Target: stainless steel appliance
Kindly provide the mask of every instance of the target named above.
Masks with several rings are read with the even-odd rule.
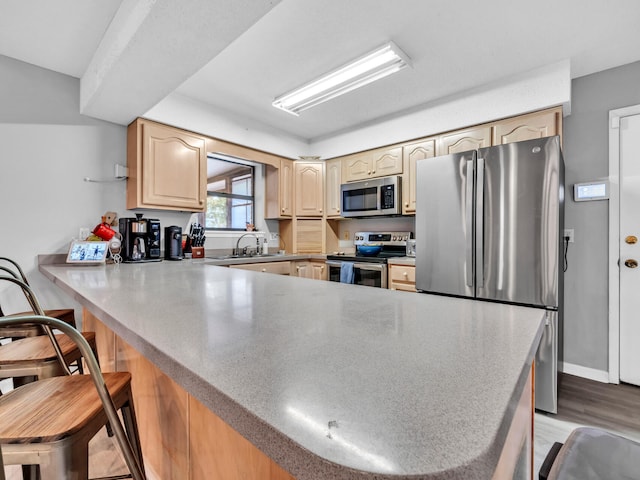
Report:
[[[136,214],[136,218],[121,218],[119,221],[119,230],[123,238],[122,243],[122,255],[124,263],[161,261],[161,239],[160,222],[156,219],[148,219],[142,218],[142,214]]]
[[[351,281],[346,282],[357,284],[383,288],[387,288],[387,258],[406,256],[406,242],[411,236],[411,232],[356,232],[354,238],[354,243],[356,250],[356,255],[327,255],[328,280],[338,282],[345,281],[344,268],[352,269]],[[365,255],[359,252],[359,245],[378,244],[383,248],[375,255]]]
[[[388,215],[398,215],[402,214],[401,196],[401,176],[389,176],[368,180],[349,183],[341,185],[341,215],[344,217],[362,217]]]
[[[417,239],[416,272],[416,288],[421,292],[451,295],[537,307],[547,311],[547,325],[536,360],[536,408],[557,413],[557,385],[558,335],[562,317],[563,280],[562,257],[562,234],[564,227],[564,164],[558,136],[503,145],[428,159],[417,163],[416,235]]]

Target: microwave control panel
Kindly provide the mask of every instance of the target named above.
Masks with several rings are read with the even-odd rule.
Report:
[[[383,185],[380,189],[380,193],[381,197],[380,202],[381,206],[380,207],[382,210],[387,209],[394,208],[394,195],[395,185]]]

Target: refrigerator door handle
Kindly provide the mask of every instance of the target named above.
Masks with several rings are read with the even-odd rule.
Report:
[[[473,187],[474,182],[473,160],[468,160],[466,163],[466,211],[465,215],[466,229],[468,241],[466,243],[466,250],[465,254],[466,258],[466,285],[469,287],[473,287],[473,273],[474,269],[473,258]]]
[[[476,208],[475,212],[476,216],[476,236],[475,240],[476,258],[476,287],[480,288],[484,287],[484,247],[483,243],[484,237],[484,171],[485,165],[484,158],[477,158],[476,188]]]

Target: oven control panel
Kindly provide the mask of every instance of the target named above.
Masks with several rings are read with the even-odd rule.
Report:
[[[389,246],[406,246],[406,241],[413,237],[412,232],[356,232],[354,236],[354,245],[375,244],[381,244]]]

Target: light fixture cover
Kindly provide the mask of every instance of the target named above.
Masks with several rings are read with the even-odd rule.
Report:
[[[273,101],[272,105],[295,115],[302,111],[394,73],[411,64],[410,59],[392,42],[388,43],[329,73],[290,92],[280,96]]]

